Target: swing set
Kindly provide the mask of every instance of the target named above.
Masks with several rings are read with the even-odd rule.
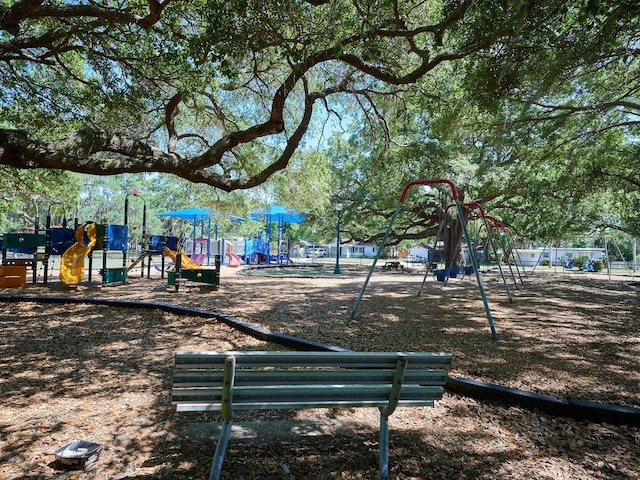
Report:
[[[606,259],[606,266],[609,279],[611,280],[612,269],[611,264],[611,258],[620,260],[626,267],[633,278],[634,272],[632,263],[628,262],[621,251],[615,237],[611,235],[603,235],[604,251],[599,248],[585,250],[597,250],[602,252],[602,259]],[[557,266],[561,265],[564,270],[571,270],[574,265],[573,259],[563,263],[559,263],[560,258],[558,250],[568,250],[559,246],[560,242],[560,238],[556,237],[551,237],[543,248],[531,272],[535,272],[536,268],[540,264],[545,252],[549,251],[549,264]],[[599,257],[594,258],[593,257],[581,266],[580,270],[584,272],[592,272],[597,271],[595,262]],[[552,254],[555,247],[555,255]]]
[[[607,261],[607,268],[609,280],[611,280],[611,266],[609,244],[611,244],[615,247],[617,255],[614,255],[614,260],[618,255],[622,261],[628,269],[633,278],[634,273],[631,264],[627,262],[619,247],[617,242],[614,236],[610,235],[604,235],[603,239],[605,248],[605,254]]]
[[[479,231],[484,227],[489,232],[488,237],[489,244],[497,261],[498,266],[507,294],[510,303],[514,303],[511,294],[492,235],[493,228],[489,228],[488,220],[494,221],[494,228],[497,221],[495,218],[485,214],[483,207],[478,203],[465,203],[461,206],[466,210],[467,214],[464,218],[464,225],[468,226],[469,221],[480,219],[482,222]],[[457,276],[457,271],[453,268],[454,256],[450,254],[449,261],[445,266],[444,272],[438,276],[438,280],[442,281],[446,285],[448,281],[449,277],[454,277],[454,272]],[[450,209],[456,206],[455,204],[449,204],[444,210],[437,234],[434,246],[434,250],[440,238],[446,218]],[[429,269],[427,269],[417,296],[420,296],[425,284]],[[462,270],[463,274],[471,273],[474,269],[473,265],[469,267],[465,266]],[[460,236],[455,247],[454,252],[459,252],[462,240],[462,236]],[[479,214],[472,218],[471,211],[475,209],[479,210]],[[475,254],[469,245],[469,256],[475,256]],[[512,269],[511,272],[514,280],[515,288],[518,289]]]
[[[510,231],[504,224],[491,215],[484,215],[484,218],[494,223],[490,230],[492,236],[495,232],[500,243],[504,256],[505,263],[509,269],[514,286],[517,291],[519,289],[511,262],[508,260],[513,255],[515,269],[521,284],[524,284],[523,277],[518,266],[517,260],[519,256]],[[497,254],[495,247],[494,248],[494,252],[499,266],[501,265],[500,258]],[[485,222],[483,227],[488,228],[486,222]]]
[[[459,197],[458,192],[453,182],[445,179],[431,179],[429,180],[419,180],[408,183],[404,188],[397,203],[389,225],[383,237],[382,242],[373,261],[357,299],[351,312],[350,319],[354,318],[377,262],[381,256],[391,231],[408,193],[411,188],[415,186],[428,186],[445,185],[450,188],[453,201],[452,206],[456,207],[458,218],[469,252],[473,252],[472,242],[467,227],[462,204]],[[498,337],[480,274],[477,258],[472,253],[470,257],[476,279],[481,295],[492,336],[494,340]]]

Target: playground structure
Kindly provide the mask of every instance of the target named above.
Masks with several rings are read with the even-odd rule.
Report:
[[[75,243],[76,228],[67,228],[67,219],[63,217],[62,226],[52,227],[51,206],[62,204],[52,203],[47,212],[44,229],[40,224],[40,216],[36,214],[33,227],[22,227],[14,233],[4,233],[2,241],[2,265],[0,269],[0,287],[26,287],[27,268],[32,270],[32,281],[36,284],[38,277],[38,264],[42,265],[44,272],[44,281],[46,285],[48,278],[49,261],[52,256],[61,255]],[[77,227],[77,218],[74,223]]]
[[[35,269],[36,261],[43,261],[45,270],[45,285],[47,281],[48,260],[50,255],[60,255],[60,281],[73,288],[82,282],[85,268],[84,261],[88,257],[88,280],[91,281],[93,266],[93,252],[102,250],[102,267],[100,271],[103,285],[114,285],[124,283],[133,269],[141,263],[141,277],[143,277],[146,263],[147,277],[150,278],[152,256],[159,255],[162,260],[162,279],[165,271],[165,249],[177,249],[178,238],[170,235],[148,235],[146,231],[146,203],[135,189],[132,196],[142,199],[143,204],[141,237],[138,244],[138,255],[127,265],[127,256],[130,248],[129,225],[129,194],[125,197],[124,225],[100,224],[89,222],[78,225],[76,220],[74,229],[62,228],[49,229],[51,216],[47,215],[47,227],[42,234],[27,233],[23,234],[6,234],[7,242],[3,244],[3,248],[11,248],[18,244],[21,251],[33,254],[38,253],[35,258],[19,259],[8,259],[3,249],[3,263],[6,262],[8,267],[27,266],[34,268],[34,284],[37,280]],[[9,279],[3,283],[23,285],[23,273],[15,279],[15,270],[9,269],[4,276]],[[110,251],[122,252],[122,265],[117,267],[110,265],[108,255]],[[219,276],[211,281],[209,274],[197,274],[198,280],[219,284]],[[37,222],[33,232],[40,232]],[[0,271],[0,283],[2,275]]]
[[[560,265],[564,271],[573,269],[575,262],[573,258],[565,259],[563,254],[562,256],[558,253],[562,250],[559,248],[560,238],[552,238],[547,241],[533,264],[532,272],[533,274],[539,265],[543,265],[542,259],[545,258],[545,253],[548,251],[547,257],[545,261],[548,261],[549,267]],[[590,262],[591,264],[591,271],[593,271],[593,263],[591,263],[594,259],[592,253]],[[525,267],[525,262],[520,258],[519,260],[523,268]],[[600,251],[602,249],[596,249]]]
[[[44,284],[48,284],[49,274],[49,262],[52,257],[60,256],[60,269],[59,278],[66,285],[74,287],[81,283],[84,276],[85,258],[89,258],[89,281],[91,281],[92,263],[92,253],[96,250],[104,249],[106,257],[106,250],[111,246],[118,244],[121,250],[122,242],[117,242],[124,235],[126,247],[126,231],[119,226],[104,225],[87,222],[71,228],[66,227],[50,228],[50,217],[47,216],[47,228],[43,229],[37,228],[31,233],[10,233],[4,234],[2,254],[3,258],[3,268],[10,267],[12,272],[19,273],[20,277],[26,276],[26,269],[31,268],[33,272],[33,283],[37,283],[37,266],[38,262],[42,263],[44,271],[43,280]],[[10,284],[0,283],[0,286],[18,286],[11,282]],[[8,251],[16,255],[13,259],[7,255]]]
[[[181,210],[171,211],[154,214],[158,217],[169,217],[190,222],[192,223],[192,234],[190,238],[183,238],[179,246],[185,253],[191,255],[190,260],[194,263],[204,265],[210,265],[210,257],[213,253],[212,242],[212,227],[213,225],[214,242],[218,240],[217,223],[212,218],[212,212],[210,209],[198,208],[190,208]],[[174,245],[172,250],[178,250],[177,246]],[[222,255],[223,251],[214,253]]]
[[[103,285],[113,285],[124,282],[135,268],[140,266],[140,276],[144,277],[145,267],[149,279],[153,256],[161,257],[161,268],[156,267],[164,278],[166,267],[165,248],[172,251],[178,251],[178,237],[170,235],[149,235],[147,231],[147,212],[145,199],[135,190],[125,196],[124,225],[103,224],[91,222],[80,223],[74,218],[72,229],[67,227],[67,219],[63,218],[62,226],[52,227],[49,207],[46,226],[42,229],[37,215],[33,227],[24,227],[16,233],[6,233],[0,244],[2,252],[2,265],[0,269],[0,286],[22,287],[26,285],[28,268],[33,271],[33,284],[38,282],[38,265],[44,268],[44,284],[49,281],[49,263],[54,257],[60,256],[60,281],[73,288],[82,282],[87,272],[89,283],[92,279],[94,255],[97,251],[102,251],[102,265],[99,271]],[[215,226],[215,247],[211,240],[211,210],[197,208],[157,214],[157,216],[172,216],[193,221],[193,237],[185,241],[180,250],[190,252],[190,257],[181,256],[182,271],[196,270],[191,264],[210,265],[212,257],[217,266],[216,258],[227,258],[230,267],[239,267],[243,260],[240,255],[230,251],[228,242],[217,242],[217,222]],[[282,207],[272,207],[254,214],[267,221],[267,232],[271,231],[273,225],[277,225],[278,231],[277,255],[270,253],[270,236],[266,242],[261,239],[245,241],[245,259],[255,263],[288,262],[288,242],[284,237],[284,224],[302,222],[305,218],[296,212]],[[136,224],[130,229],[129,206],[132,199],[142,200],[142,219],[139,240],[131,246],[131,233],[137,230]],[[114,259],[109,256],[109,252],[122,252],[122,265],[114,264]],[[204,278],[216,284],[220,281],[200,272],[197,277],[200,282]],[[245,220],[233,216],[232,221]],[[205,237],[205,223],[207,223],[207,233]],[[134,255],[127,264],[133,250]],[[88,269],[84,264],[88,260]]]
[[[175,252],[165,246],[163,253],[174,261],[174,266],[168,273],[168,285],[173,285],[178,292],[181,285],[186,285],[186,281],[209,284],[217,288],[220,283],[221,255],[214,255],[214,268],[207,268],[193,261],[179,246]]]
[[[602,246],[594,247],[573,247],[561,246],[561,238],[550,238],[542,248],[527,251],[533,258],[533,251],[537,258],[527,264],[533,267],[532,272],[534,272],[538,266],[561,267],[563,271],[570,271],[576,268],[580,271],[587,272],[597,272],[606,267],[609,279],[611,279],[613,264],[618,263],[618,268],[626,268],[633,278],[635,272],[634,263],[626,260],[614,236],[606,234],[602,236]],[[527,261],[518,256],[518,264],[524,267]]]
[[[146,223],[147,215],[145,199],[140,195],[138,190],[134,189],[132,193],[133,197],[142,200],[143,207],[142,211],[141,238],[136,246],[137,252],[137,257],[133,258],[128,266],[127,263],[127,255],[131,239],[129,236],[129,193],[125,197],[124,220],[124,227],[127,233],[121,245],[109,243],[113,237],[108,231],[104,242],[109,245],[111,250],[118,250],[122,247],[122,267],[113,267],[107,268],[107,262],[106,251],[109,249],[103,249],[103,284],[109,285],[125,281],[129,273],[140,263],[141,269],[140,276],[143,277],[145,269],[145,259],[146,261],[147,279],[151,274],[152,256],[161,256],[161,270],[162,276],[164,279],[165,259],[163,252],[165,247],[172,248],[176,248],[178,237],[171,235],[148,235]],[[134,224],[133,231],[138,230]]]
[[[142,263],[142,275],[144,275],[144,260],[148,257],[147,276],[150,276],[151,255],[161,255],[164,269],[164,259],[163,248],[176,248],[178,237],[171,236],[153,235],[149,237],[143,237],[143,247],[139,255],[127,266],[127,254],[129,247],[128,225],[99,224],[87,222],[72,228],[62,227],[30,230],[26,232],[4,234],[2,247],[3,263],[0,269],[0,287],[25,287],[27,267],[33,269],[33,283],[37,283],[37,263],[41,262],[44,269],[44,285],[48,283],[49,260],[54,256],[60,256],[60,281],[69,287],[75,287],[83,281],[85,274],[85,259],[88,259],[88,282],[92,280],[94,252],[102,250],[102,267],[100,271],[103,285],[113,285],[124,282],[130,273],[138,264]],[[122,252],[122,266],[118,267],[109,266],[108,251]],[[10,252],[16,255],[13,259],[6,253]]]
[[[146,229],[146,222],[147,216],[146,201],[135,188],[132,193],[125,196],[124,213],[124,220],[123,225],[103,224],[97,224],[97,239],[93,250],[102,250],[102,268],[100,272],[102,279],[102,284],[106,286],[124,283],[133,269],[140,264],[141,268],[140,277],[144,276],[146,259],[147,278],[150,278],[150,271],[153,255],[161,255],[165,245],[174,245],[177,240],[175,237],[158,235],[148,236]],[[131,241],[129,223],[129,217],[130,195],[141,200],[143,206],[142,210],[141,237],[136,247],[137,256],[131,260],[131,264],[127,264]],[[118,267],[109,264],[108,251],[122,252],[122,264]],[[87,255],[89,259],[89,282],[91,277],[93,258],[92,251],[88,251]],[[132,230],[138,230],[135,225]]]
[[[473,248],[467,228],[462,204],[455,186],[451,181],[443,179],[431,179],[429,180],[419,180],[408,183],[403,190],[397,204],[388,227],[384,235],[380,246],[363,285],[351,312],[350,319],[354,318],[365,291],[377,262],[381,256],[390,233],[410,189],[415,186],[425,185],[427,186],[446,185],[450,188],[453,201],[456,207],[460,224],[469,252],[473,252]],[[489,306],[475,255],[470,255],[470,257],[488,321],[493,339],[497,339],[497,334]]]
[[[123,253],[122,267],[103,268],[104,284],[108,285],[126,281],[127,275],[139,264],[141,264],[141,277],[144,276],[145,264],[149,279],[153,256],[161,256],[160,278],[164,278],[166,267],[165,261],[167,256],[174,262],[174,272],[178,271],[178,279],[194,276],[193,281],[197,281],[219,285],[219,273],[211,274],[212,270],[203,269],[192,276],[189,272],[193,270],[200,270],[201,265],[210,265],[211,249],[211,210],[196,208],[156,214],[156,216],[172,216],[193,222],[193,237],[184,241],[173,235],[148,235],[146,225],[146,202],[137,190],[133,190],[133,196],[141,199],[143,203],[141,239],[138,245],[139,249],[137,257],[131,260],[131,264],[127,266],[127,252],[128,238],[125,234],[124,242],[113,244],[112,239],[118,238],[118,234],[111,235],[107,229],[105,243],[110,247],[104,249],[103,265],[106,265],[106,251],[122,249]],[[129,209],[129,194],[125,200],[124,228],[128,231]],[[219,272],[219,254],[214,255],[215,269]],[[180,260],[176,260],[175,255],[166,255],[167,252],[173,252],[180,251]],[[183,243],[187,243],[191,256],[186,255]],[[200,236],[197,236],[197,226],[200,221]],[[207,224],[207,238],[204,237],[205,231],[205,220]],[[217,239],[217,224],[215,224],[216,235]],[[222,248],[218,244],[218,251]]]
[[[85,259],[88,259],[88,282],[92,280],[94,252],[102,250],[102,267],[100,271],[103,285],[111,285],[124,282],[133,268],[142,263],[141,276],[144,275],[145,259],[148,258],[147,273],[149,277],[152,255],[161,255],[165,245],[175,248],[177,237],[153,235],[149,237],[146,232],[146,205],[143,199],[142,232],[139,255],[127,266],[127,255],[130,240],[128,222],[129,194],[125,199],[124,225],[100,224],[92,222],[79,223],[77,217],[73,221],[74,228],[67,227],[67,218],[64,214],[61,226],[52,226],[51,207],[64,204],[54,203],[47,210],[46,225],[42,227],[37,214],[33,227],[23,227],[14,233],[4,233],[2,241],[2,266],[0,266],[0,287],[26,287],[27,269],[31,269],[33,273],[33,284],[38,282],[38,265],[41,264],[44,270],[43,281],[46,286],[49,279],[49,264],[55,257],[60,256],[60,281],[71,288],[75,287],[83,281],[85,273]],[[122,252],[122,267],[110,266],[107,254],[110,251]],[[134,190],[134,197],[143,198]]]
[[[242,263],[249,264],[289,263],[288,250],[288,242],[284,237],[285,223],[299,223],[304,221],[304,216],[290,209],[278,206],[272,206],[252,213],[252,219],[266,221],[264,238],[261,231],[255,239],[249,239],[244,241],[244,253],[242,257],[232,250],[230,242],[218,239],[216,222],[215,224],[215,240],[211,241],[211,230],[212,218],[210,210],[197,208],[156,214],[156,216],[173,217],[193,222],[193,235],[174,249],[163,248],[163,258],[168,257],[175,263],[169,274],[169,285],[176,285],[176,291],[182,280],[209,283],[215,286],[219,285],[221,258],[227,258],[229,267],[236,268]],[[271,251],[271,232],[274,225],[277,225],[278,236],[277,252],[274,256]],[[239,217],[230,217],[231,221],[237,223],[245,220]],[[206,268],[209,264],[212,255],[214,259],[214,268]],[[205,234],[205,223],[207,227]]]
[[[285,236],[285,225],[291,223],[300,223],[305,220],[305,216],[297,211],[281,206],[272,206],[252,212],[250,216],[252,220],[261,221],[265,221],[264,238],[261,231],[256,238],[245,241],[244,258],[246,264],[269,264],[273,263],[282,264],[286,264],[290,262],[289,253],[289,243]],[[275,224],[277,230],[276,251],[274,255],[271,248],[272,240],[272,231]]]
[[[162,278],[164,278],[165,267],[164,258],[169,257],[174,265],[167,271],[168,277],[168,285],[173,285],[178,292],[181,285],[186,286],[188,281],[208,284],[216,288],[220,285],[220,273],[222,253],[226,243],[217,239],[217,222],[213,222],[215,238],[213,246],[211,241],[212,211],[208,209],[196,208],[187,209],[160,213],[155,216],[170,217],[192,222],[192,237],[187,239],[182,237],[172,246],[164,245],[162,249]],[[214,258],[214,266],[210,264],[212,253]]]
[[[140,254],[127,265],[127,254],[129,250],[129,225],[97,224],[88,222],[77,227],[75,231],[76,242],[67,249],[61,256],[60,272],[60,280],[67,285],[73,287],[78,285],[83,280],[84,272],[84,259],[88,257],[88,281],[91,282],[93,269],[94,252],[102,251],[102,267],[99,272],[102,278],[102,284],[106,286],[120,284],[125,282],[129,274],[138,264],[142,263],[141,276],[144,276],[145,257],[149,259],[147,266],[147,276],[150,277],[151,255],[161,255],[163,245],[173,245],[176,237],[155,235],[148,238],[146,236],[141,238],[142,248]],[[108,252],[122,252],[122,267],[111,266],[108,257]]]

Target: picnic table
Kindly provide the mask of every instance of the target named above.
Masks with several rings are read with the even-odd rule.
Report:
[[[389,270],[393,269],[397,271],[402,269],[403,271],[404,267],[399,261],[388,261],[383,265],[382,269],[385,270]]]

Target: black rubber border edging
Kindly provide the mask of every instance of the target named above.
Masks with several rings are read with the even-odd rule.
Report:
[[[95,299],[83,297],[60,297],[42,296],[0,295],[0,301],[8,303],[15,302],[35,302],[57,304],[86,304],[125,308],[156,309],[168,312],[189,315],[206,318],[212,318],[254,338],[284,346],[289,348],[306,351],[347,351],[349,350],[284,334],[275,333],[263,328],[237,319],[229,315],[211,311],[197,309],[170,304],[154,302],[139,302],[109,299]]]
[[[640,282],[636,281],[632,281],[634,282],[625,282],[624,285],[633,290],[637,292],[640,292]]]
[[[452,392],[478,399],[483,399],[513,405],[517,405],[527,408],[534,408],[542,412],[552,415],[569,417],[596,422],[605,422],[613,424],[624,425],[640,426],[640,408],[606,404],[584,401],[576,399],[562,400],[552,396],[506,387],[499,385],[466,378],[448,376],[446,384],[446,389]]]
[[[516,389],[468,378],[448,376],[445,388],[451,392],[477,399],[481,399],[538,410],[550,415],[570,417],[595,422],[604,422],[620,425],[640,426],[640,408],[597,403],[574,399],[564,400],[548,395]],[[342,348],[287,335],[275,333],[263,328],[221,313],[156,302],[138,302],[108,299],[94,299],[82,297],[64,297],[5,295],[0,295],[0,302],[33,302],[59,304],[88,304],[127,308],[158,309],[164,311],[207,318],[213,318],[241,332],[260,340],[267,341],[293,349],[307,351],[349,351]]]

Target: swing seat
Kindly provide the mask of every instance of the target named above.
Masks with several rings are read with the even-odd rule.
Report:
[[[450,273],[450,269],[446,268],[443,270],[435,270],[434,273],[434,277],[437,281],[442,282],[446,282],[447,278],[451,277]]]
[[[170,262],[165,265],[165,270],[169,270],[170,269],[174,266],[172,262]],[[162,272],[162,266],[154,263],[154,267],[158,272]]]
[[[457,267],[452,270],[451,269],[450,278],[457,278],[458,276],[459,275],[463,273],[463,269],[461,267]]]
[[[580,270],[583,271],[591,272],[594,271],[594,262],[595,261],[591,260],[590,261],[583,265]]]

